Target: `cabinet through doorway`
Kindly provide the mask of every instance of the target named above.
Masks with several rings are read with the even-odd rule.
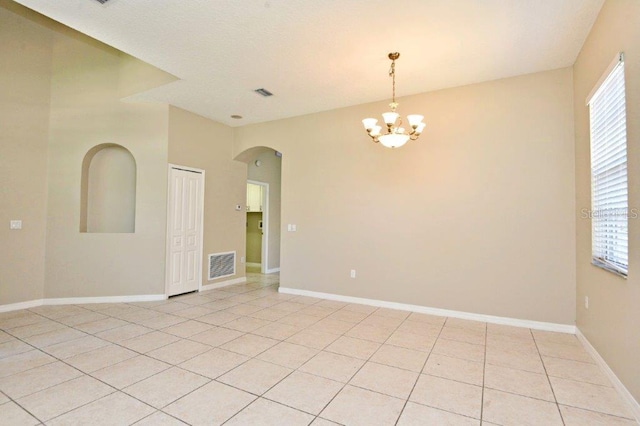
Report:
[[[247,266],[260,267],[261,273],[265,273],[268,268],[268,240],[269,236],[268,223],[268,202],[269,184],[264,182],[254,181],[248,180],[247,185],[246,216],[246,262]]]

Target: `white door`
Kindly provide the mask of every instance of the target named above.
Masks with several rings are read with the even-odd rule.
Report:
[[[202,266],[202,229],[204,185],[204,172],[177,166],[170,166],[169,173],[168,228],[167,242],[168,246],[166,291],[169,296],[198,290],[201,282]]]

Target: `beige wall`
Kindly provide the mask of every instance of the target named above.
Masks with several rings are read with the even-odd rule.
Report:
[[[10,262],[2,271],[13,271],[2,279],[1,304],[50,297],[75,297],[162,293],[163,265],[165,220],[157,207],[166,205],[166,189],[156,183],[165,175],[168,108],[164,106],[127,104],[120,102],[119,97],[131,92],[132,88],[148,87],[152,83],[173,81],[173,77],[10,2],[2,1],[2,57],[9,68],[0,81],[13,96],[2,96],[2,105],[12,124],[2,128],[11,139],[3,142],[2,162],[7,161],[8,181],[16,179],[16,185],[5,185],[7,193],[2,202],[11,218],[24,220],[25,230],[7,234],[7,240],[14,240],[13,244],[1,244],[12,249],[4,258]],[[79,234],[80,181],[83,156],[94,145],[110,142],[120,143],[132,152],[139,165],[137,220],[139,225],[135,234]]]
[[[208,273],[207,268],[208,254],[231,251],[236,251],[236,277],[225,277],[222,281],[245,276],[244,268],[239,265],[240,258],[245,256],[245,215],[246,195],[246,164],[232,160],[233,129],[229,127],[175,107],[170,107],[169,116],[169,146],[168,161],[173,164],[197,168],[205,170],[204,233],[203,284],[214,284],[221,280],[207,281]],[[242,207],[240,211],[235,210],[236,204]]]
[[[53,54],[48,183],[48,210],[45,296],[49,298],[164,294],[164,278],[167,182],[168,110],[167,105],[125,103],[119,100],[135,87],[173,81],[173,77],[89,38],[61,29],[53,34]],[[82,162],[87,152],[97,145],[106,143],[117,143],[129,150],[136,161],[137,173],[135,233],[79,233]]]
[[[629,268],[628,279],[624,279],[591,265],[591,221],[580,218],[581,209],[590,209],[590,147],[588,107],[584,104],[587,96],[618,52],[624,51],[625,55],[629,197],[629,208],[640,209],[640,93],[640,3],[636,0],[610,0],[605,3],[595,24],[574,66],[574,102],[575,112],[576,158],[577,275],[577,325],[638,401],[640,398],[640,308],[640,258],[637,254],[640,238],[640,222],[637,218],[629,220]],[[584,302],[585,295],[589,297],[589,310],[585,309]]]
[[[42,298],[44,289],[44,255],[45,249],[47,152],[51,71],[51,36],[48,30],[22,17],[21,8],[15,8],[11,2],[1,0],[0,5],[0,69],[2,73],[0,80],[0,305]],[[9,231],[9,222],[13,219],[23,220],[23,230]]]
[[[420,140],[394,151],[370,142],[359,121],[366,116],[377,116],[386,109],[386,101],[246,127],[237,129],[235,152],[240,153],[254,146],[269,146],[284,153],[282,169],[282,223],[297,224],[297,232],[282,233],[281,283],[286,287],[524,319],[573,324],[575,317],[575,225],[572,69],[563,69],[402,98],[399,110],[402,114],[417,112],[425,115],[428,126]],[[357,271],[357,279],[349,279],[350,268]]]
[[[269,209],[269,229],[268,262],[267,269],[271,271],[280,267],[281,214],[281,170],[282,158],[275,155],[275,150],[267,148],[256,149],[247,153],[248,164],[247,171],[248,179],[268,183],[269,185],[269,199],[268,203]],[[258,168],[254,162],[259,159],[262,165]]]

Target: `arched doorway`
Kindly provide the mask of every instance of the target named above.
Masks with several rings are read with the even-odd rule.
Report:
[[[246,255],[245,262],[248,272],[259,272],[263,274],[275,273],[280,271],[281,209],[281,178],[282,154],[270,147],[255,147],[242,152],[234,160],[246,162],[247,168],[246,243]]]

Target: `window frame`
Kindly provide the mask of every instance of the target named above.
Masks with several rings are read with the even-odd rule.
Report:
[[[591,209],[590,213],[592,236],[592,264],[626,279],[628,274],[629,261],[629,238],[628,143],[627,132],[626,85],[624,67],[624,55],[621,51],[605,71],[589,95],[586,103],[589,109],[590,161],[591,193]],[[611,127],[607,127],[607,132],[602,131],[603,123],[609,124],[615,121],[617,123],[623,122],[616,132],[611,132]],[[620,199],[615,202],[610,201],[614,193]],[[602,94],[605,88],[611,89],[610,93]],[[620,77],[622,82],[612,86]],[[601,208],[610,203],[616,206]],[[622,95],[620,99],[620,83],[622,87]],[[594,112],[596,107],[601,109]]]

